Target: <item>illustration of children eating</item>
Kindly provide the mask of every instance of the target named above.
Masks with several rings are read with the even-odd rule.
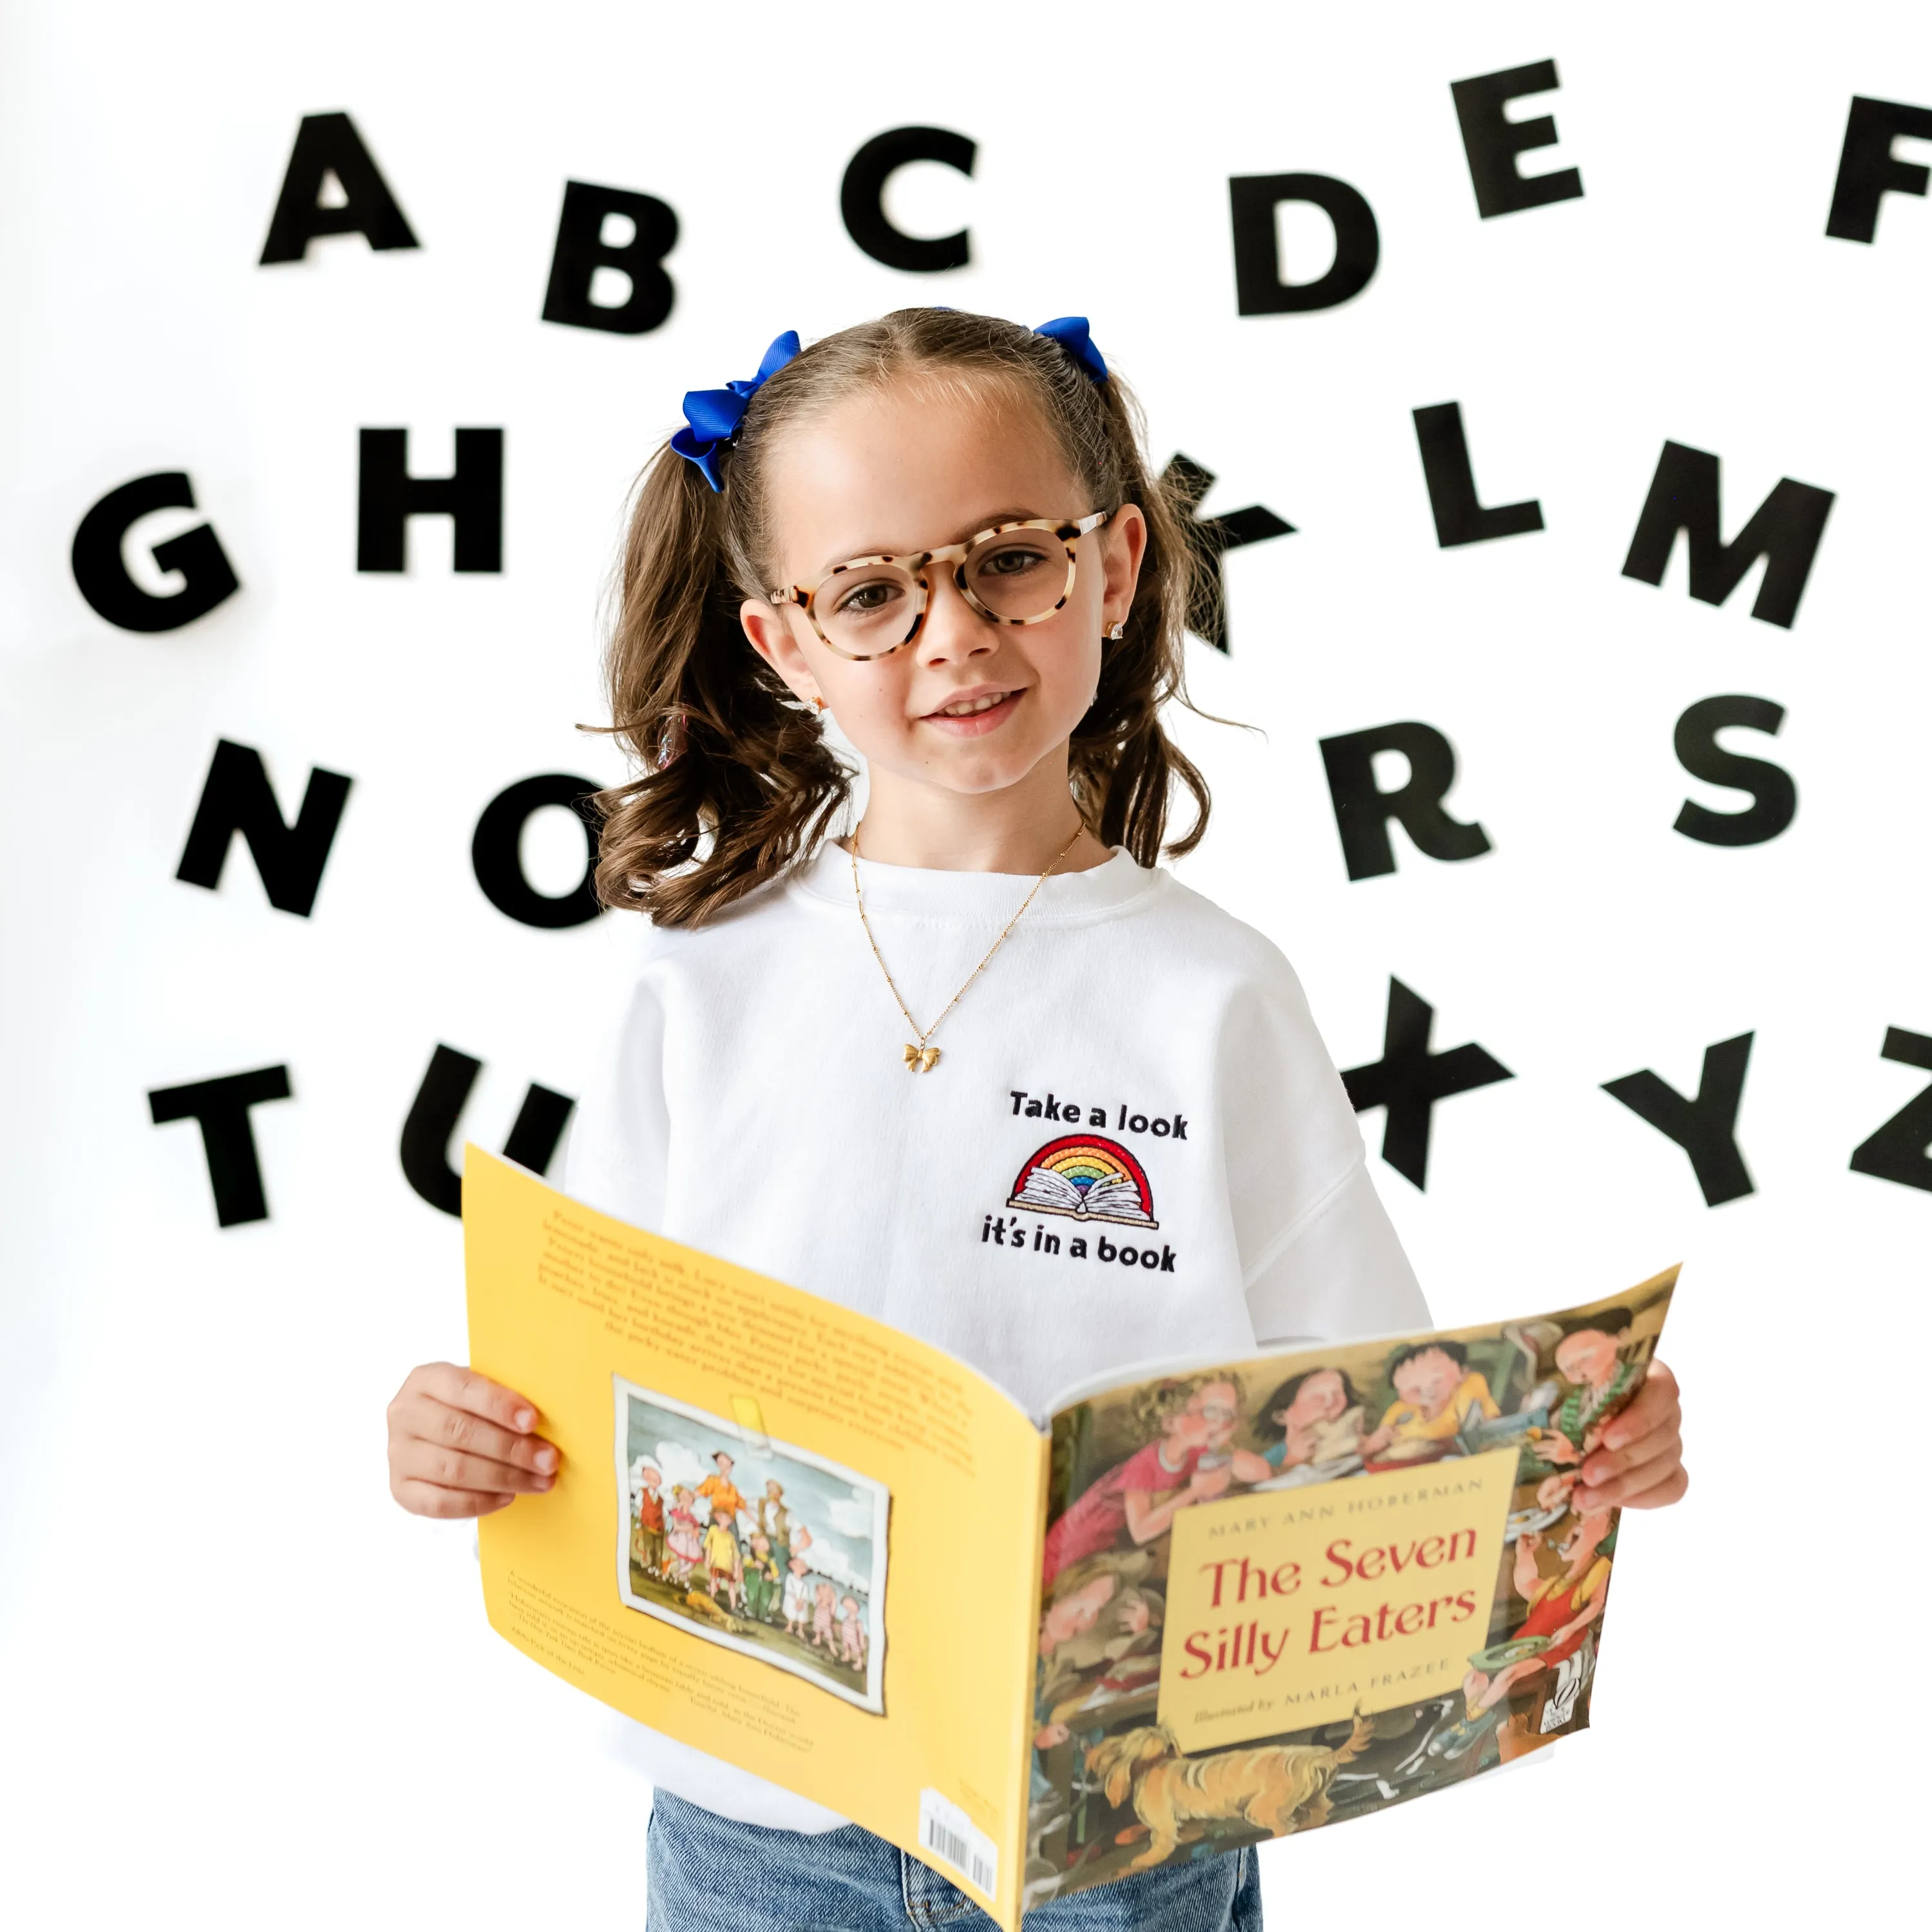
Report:
[[[1549,1430],[1538,1445],[1544,1461],[1558,1466],[1579,1464],[1594,1450],[1603,1428],[1634,1394],[1645,1378],[1643,1366],[1624,1360],[1620,1351],[1628,1342],[1634,1318],[1630,1310],[1619,1306],[1569,1324],[1555,1350],[1556,1366],[1567,1388],[1550,1414]]]
[[[1396,1354],[1389,1371],[1396,1398],[1388,1406],[1376,1430],[1360,1442],[1359,1452],[1370,1472],[1432,1462],[1454,1451],[1456,1436],[1467,1424],[1501,1414],[1483,1374],[1469,1367],[1465,1345],[1452,1340],[1433,1340],[1406,1348]]]
[[[1515,1591],[1529,1606],[1528,1615],[1504,1644],[1474,1658],[1463,1685],[1468,1724],[1473,1729],[1516,1688],[1547,1673],[1556,1673],[1581,1648],[1604,1608],[1616,1540],[1614,1512],[1606,1510],[1571,1517],[1569,1530],[1556,1547],[1563,1567],[1554,1577],[1542,1576],[1536,1558],[1544,1538],[1529,1531],[1518,1537],[1513,1580]],[[1505,1760],[1536,1746],[1524,1720],[1498,1732],[1498,1750]]]
[[[1223,1495],[1234,1480],[1257,1482],[1275,1473],[1262,1456],[1231,1447],[1240,1418],[1240,1389],[1232,1376],[1202,1379],[1174,1378],[1150,1385],[1136,1398],[1136,1420],[1153,1436],[1138,1451],[1092,1484],[1048,1528],[1043,1546],[1043,1580],[1048,1589],[1060,1572],[1083,1558],[1113,1547],[1124,1532],[1135,1545],[1148,1544],[1167,1532],[1180,1509]]]
[[[1318,1366],[1303,1372],[1282,1383],[1268,1399],[1264,1411],[1266,1422],[1256,1425],[1258,1438],[1275,1437],[1261,1453],[1270,1474],[1259,1486],[1273,1489],[1326,1480],[1359,1469],[1365,1420],[1362,1400],[1346,1370]]]
[[[1066,1724],[1054,1714],[1054,1708],[1074,1691],[1076,1702],[1082,1687],[1063,1653],[1076,1641],[1094,1631],[1102,1612],[1120,1587],[1120,1578],[1108,1569],[1084,1564],[1081,1570],[1064,1574],[1060,1588],[1052,1589],[1042,1614],[1036,1659],[1036,1727],[1031,1788],[1036,1800],[1048,1796],[1053,1790],[1040,1765],[1038,1753],[1065,1742],[1070,1734]]]

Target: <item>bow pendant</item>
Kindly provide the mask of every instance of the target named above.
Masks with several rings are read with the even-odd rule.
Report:
[[[939,1062],[941,1050],[929,1046],[923,1047],[908,1043],[903,1049],[904,1063],[909,1070],[922,1072],[931,1070]]]

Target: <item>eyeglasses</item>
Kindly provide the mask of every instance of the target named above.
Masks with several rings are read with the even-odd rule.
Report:
[[[900,649],[917,637],[930,601],[930,572],[934,566],[952,566],[952,580],[970,608],[989,623],[1022,626],[1042,622],[1065,605],[1075,583],[1078,540],[1108,521],[1112,512],[1098,511],[1073,522],[1034,519],[1000,524],[946,548],[899,556],[866,556],[838,566],[811,585],[784,586],[766,593],[773,605],[798,604],[828,648],[851,661],[868,662]]]

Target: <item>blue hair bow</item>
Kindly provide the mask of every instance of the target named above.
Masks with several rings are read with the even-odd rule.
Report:
[[[1109,373],[1101,353],[1090,340],[1088,319],[1083,316],[1067,316],[1052,320],[1037,326],[1034,332],[1053,338],[1079,364],[1096,384],[1105,384]]]
[[[767,348],[753,379],[732,381],[722,388],[687,392],[682,402],[687,425],[670,440],[673,451],[697,466],[715,493],[724,487],[719,456],[736,434],[752,395],[776,373],[800,352],[802,345],[796,331],[788,330],[775,338]]]

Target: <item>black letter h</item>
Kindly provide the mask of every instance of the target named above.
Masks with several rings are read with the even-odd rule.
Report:
[[[500,428],[458,428],[454,432],[455,470],[447,478],[418,478],[407,472],[407,430],[363,428],[360,432],[357,569],[362,572],[402,572],[406,568],[405,526],[410,516],[448,514],[454,520],[453,568],[458,573],[500,573],[502,569],[502,488],[504,432]]]

